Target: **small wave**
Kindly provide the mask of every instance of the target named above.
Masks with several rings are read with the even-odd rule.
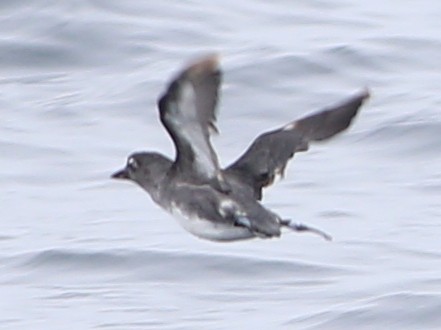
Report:
[[[402,256],[404,260],[404,258],[414,257],[420,260],[424,259],[429,260],[438,261],[441,257],[441,253],[437,251],[430,251],[418,249],[414,247],[404,247],[398,246],[392,243],[381,242],[377,241],[347,241],[345,244],[352,247],[360,247],[369,249],[370,248],[380,249],[381,253],[377,252],[382,255],[386,255],[386,254],[397,257],[398,256]]]
[[[61,149],[50,146],[37,145],[35,142],[31,141],[24,142],[8,141],[0,139],[0,151],[4,154],[9,154],[14,156],[14,160],[27,160],[31,158],[41,158],[51,156],[58,157],[65,156],[69,153]]]
[[[438,294],[415,293],[409,292],[398,292],[372,298],[368,300],[363,300],[356,303],[352,303],[345,307],[337,307],[336,309],[318,313],[303,318],[300,322],[315,324],[306,329],[388,329],[392,328],[397,329],[439,329],[439,324],[441,324],[441,315],[439,311],[441,307],[441,300]],[[299,324],[298,318],[296,321],[288,322],[288,324]]]
[[[1,65],[8,68],[16,66],[17,67],[33,67],[37,68],[46,67],[53,67],[60,63],[77,63],[78,59],[72,53],[68,48],[43,41],[19,41],[16,40],[12,41],[2,41],[0,44],[3,50],[2,63]]]
[[[0,241],[4,241],[11,240],[15,239],[17,237],[12,236],[2,235],[0,235]]]
[[[242,277],[267,280],[272,276],[278,277],[288,276],[292,278],[298,277],[319,278],[339,274],[344,271],[337,267],[280,259],[265,259],[257,257],[248,257],[212,254],[207,254],[179,251],[163,251],[159,250],[139,251],[120,250],[105,252],[84,252],[58,249],[16,256],[13,260],[18,260],[15,266],[32,273],[41,273],[46,275],[55,276],[62,274],[88,273],[92,274],[99,273],[109,273],[132,277],[136,279],[151,280],[165,279],[174,280],[193,280],[223,276],[235,278]]]
[[[380,60],[375,55],[372,50],[365,47],[344,44],[325,48],[318,56],[318,57],[332,67],[339,68],[347,73],[356,71],[363,68],[370,71],[382,71],[387,69],[387,65]]]
[[[323,211],[319,213],[319,217],[325,218],[327,219],[332,218],[330,219],[343,218],[353,218],[355,217],[353,213],[342,210],[333,209],[335,210],[331,210]]]
[[[265,54],[266,56],[258,63],[254,62],[250,64],[244,64],[241,66],[230,72],[231,79],[249,88],[250,86],[260,88],[262,87],[262,81],[267,81],[272,79],[277,80],[277,84],[265,84],[264,88],[267,89],[273,87],[280,91],[284,87],[280,85],[284,80],[292,84],[291,77],[296,77],[297,79],[316,76],[326,76],[334,72],[333,68],[319,61],[315,61],[308,57],[290,54],[276,56],[269,54]],[[257,67],[265,67],[269,70],[256,70]],[[269,71],[272,76],[267,76]],[[286,86],[288,90],[290,87]],[[292,92],[292,85],[290,89]]]
[[[384,125],[366,134],[361,140],[374,143],[387,149],[387,151],[394,154],[399,153],[404,153],[412,155],[419,154],[439,154],[441,151],[441,140],[439,134],[441,127],[441,122],[400,122]]]
[[[388,64],[389,68],[394,67],[407,66],[405,67],[413,66],[421,68],[427,68],[431,70],[435,67],[439,67],[439,61],[437,61],[437,54],[439,54],[441,50],[441,42],[438,40],[426,35],[423,38],[414,36],[389,36],[372,38],[371,41],[372,45],[376,47],[378,52],[377,60],[382,61]],[[411,53],[408,49],[412,49]]]

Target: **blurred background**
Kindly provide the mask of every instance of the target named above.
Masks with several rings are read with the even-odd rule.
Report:
[[[437,1],[279,1],[171,1],[59,0],[21,1],[3,0],[0,4],[0,294],[0,329],[417,329],[441,329],[441,203],[441,73],[441,2]],[[225,244],[200,240],[183,231],[173,219],[151,202],[147,194],[132,184],[109,180],[110,174],[124,165],[128,154],[141,150],[156,150],[173,157],[173,145],[159,121],[155,102],[169,80],[184,64],[211,51],[221,53],[224,79],[218,124],[221,134],[213,140],[223,165],[233,161],[259,133],[339,102],[368,85],[372,96],[349,131],[329,142],[313,146],[309,152],[296,155],[287,170],[285,179],[265,192],[264,204],[283,216],[323,229],[335,237],[331,244],[317,237],[286,232],[279,240],[255,240]]]

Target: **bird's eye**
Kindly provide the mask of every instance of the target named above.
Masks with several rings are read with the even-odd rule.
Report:
[[[128,166],[129,167],[134,170],[138,168],[138,162],[134,159],[136,158],[130,157],[127,162]]]

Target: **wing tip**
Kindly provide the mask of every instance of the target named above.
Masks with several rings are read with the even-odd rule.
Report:
[[[369,99],[371,96],[371,92],[369,87],[365,86],[362,90],[359,95],[360,97],[363,101]]]
[[[207,72],[215,72],[219,70],[220,56],[220,55],[216,53],[212,53],[200,58],[191,64],[186,71],[190,76],[197,76]]]

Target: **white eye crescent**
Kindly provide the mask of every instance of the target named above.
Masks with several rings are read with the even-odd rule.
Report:
[[[128,160],[128,166],[132,168],[133,169],[137,169],[138,167],[138,162],[134,159],[136,158],[130,157]]]

